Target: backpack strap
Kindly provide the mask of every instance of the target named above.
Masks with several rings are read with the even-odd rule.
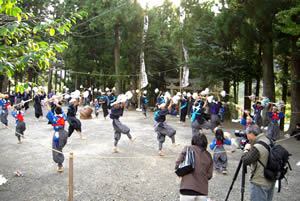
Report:
[[[268,151],[270,154],[270,146],[266,143],[262,141],[258,141],[258,142],[254,144],[259,144],[265,147]],[[259,160],[258,161],[265,169],[265,165]]]

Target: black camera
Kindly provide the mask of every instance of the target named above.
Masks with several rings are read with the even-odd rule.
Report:
[[[248,142],[247,136],[245,131],[235,130],[235,133],[234,133],[237,138],[238,136],[239,149],[244,150],[245,146],[249,141]]]

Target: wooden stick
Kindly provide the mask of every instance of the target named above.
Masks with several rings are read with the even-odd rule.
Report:
[[[69,201],[73,201],[73,153],[71,152],[69,156]]]

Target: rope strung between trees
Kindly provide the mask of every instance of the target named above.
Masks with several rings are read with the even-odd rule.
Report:
[[[174,158],[178,157],[177,155],[163,156],[140,156],[103,156],[88,154],[76,154],[76,152],[71,151],[69,151],[74,153],[74,154],[77,158],[96,159],[135,159],[154,158]],[[35,140],[31,139],[30,139],[27,135],[25,139],[26,139],[30,141],[34,144],[38,144],[52,151],[54,151],[61,154],[65,155],[68,153],[64,153],[59,151],[52,148],[50,148],[41,143],[40,143]],[[233,148],[229,149],[231,150],[214,152],[212,151],[208,151],[208,152],[213,154],[218,153],[228,153],[230,154],[234,152],[239,149]],[[300,135],[300,134],[296,134],[296,135],[290,137],[286,139],[277,140],[276,143],[280,143],[294,138]],[[10,128],[4,124],[3,124],[7,129],[12,131],[18,135],[23,136],[21,133],[15,132],[15,130]]]

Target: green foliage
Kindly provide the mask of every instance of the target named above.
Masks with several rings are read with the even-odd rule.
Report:
[[[24,12],[18,7],[16,5],[18,1],[9,1],[0,1],[0,12],[3,16],[0,35],[1,39],[0,44],[0,70],[6,69],[7,76],[11,77],[14,71],[22,71],[27,65],[35,65],[42,69],[49,67],[50,60],[55,60],[56,52],[62,52],[67,46],[66,42],[54,39],[52,40],[43,40],[39,34],[49,34],[48,38],[55,35],[55,29],[61,30],[60,33],[64,34],[66,30],[68,33],[72,25],[70,19],[66,19],[63,21],[49,19],[49,23],[42,23],[36,24],[34,15],[30,13]],[[81,13],[81,15],[76,14],[70,17],[73,21],[78,17],[82,18],[82,16],[86,13]]]

